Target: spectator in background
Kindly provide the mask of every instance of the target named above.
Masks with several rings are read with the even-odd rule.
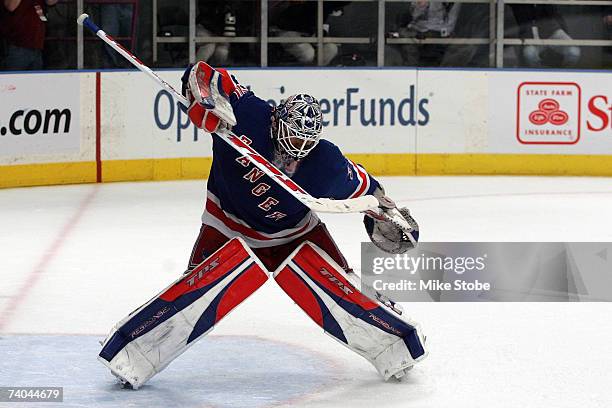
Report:
[[[134,5],[127,3],[106,4],[102,3],[100,9],[100,22],[106,33],[117,39],[121,37],[132,37],[134,32]],[[104,49],[103,68],[127,67],[130,66],[129,63],[108,45],[104,45]],[[131,45],[125,48],[132,48]],[[125,41],[117,41],[125,43]]]
[[[200,37],[211,36],[217,36],[236,37],[236,14],[230,2],[222,0],[207,0],[199,3],[199,8],[200,12],[196,20],[196,36]],[[222,66],[227,64],[229,59],[230,43],[205,43],[198,46],[196,50],[196,61],[205,61],[213,65]]]
[[[489,38],[490,9],[489,4],[463,4],[460,11],[454,33],[454,37],[465,38]],[[448,47],[439,66],[450,67],[484,67],[489,66],[489,44],[460,44],[458,45],[452,45]]]
[[[603,21],[608,31],[608,36],[611,32],[612,28],[612,10],[606,10],[608,11],[604,13]]]
[[[44,47],[46,15],[45,14],[47,6],[54,6],[58,0],[2,0],[3,4],[0,8],[0,37],[4,38],[6,45],[5,55],[2,67],[6,70],[39,70],[43,68],[42,51]]]
[[[608,40],[612,40],[612,7],[603,7],[603,21],[606,38]],[[609,69],[612,64],[612,48],[608,47],[604,47],[603,58],[603,67]]]
[[[557,7],[553,5],[546,5],[538,4],[534,5],[524,4],[511,4],[510,6],[519,26],[519,34],[522,39],[547,39],[570,40],[573,39],[569,36],[567,26]],[[548,50],[552,51],[560,55],[563,59],[561,66],[575,66],[579,60],[581,55],[580,48],[576,46],[569,46],[527,45],[522,48],[522,55],[525,65],[532,67],[543,67],[544,59],[542,55],[543,51]]]
[[[461,7],[461,3],[439,2],[424,0],[417,0],[406,5],[405,11],[397,15],[397,30],[390,33],[391,37],[424,39],[431,38],[448,38],[453,34]],[[435,66],[439,65],[448,46],[444,44],[406,44],[400,46],[403,64],[407,66]]]
[[[270,24],[271,28],[271,34],[280,37],[312,37],[316,35],[317,31],[317,3],[312,1],[296,0],[291,2],[285,1],[278,1],[271,4],[270,12],[271,20]],[[315,47],[312,43],[282,43],[281,45],[285,52],[295,59],[301,64],[310,64],[314,62],[316,54]],[[338,16],[342,14],[343,8],[350,4],[350,1],[333,1],[323,3],[323,22],[330,15]],[[330,43],[324,43],[323,48],[323,65],[328,65],[337,56],[339,49],[338,44]],[[329,31],[329,26],[325,24],[323,26],[325,36]]]

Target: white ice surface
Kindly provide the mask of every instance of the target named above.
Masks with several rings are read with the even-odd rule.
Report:
[[[125,183],[0,190],[0,334],[0,352],[18,359],[0,369],[0,385],[64,385],[74,406],[169,406],[163,397],[172,387],[183,388],[182,373],[192,379],[201,364],[205,377],[188,384],[190,389],[205,389],[205,393],[194,392],[181,406],[274,406],[353,407],[608,407],[612,405],[612,305],[608,303],[425,303],[403,304],[406,313],[421,323],[427,335],[430,354],[403,383],[383,383],[369,363],[327,337],[271,280],[217,327],[206,344],[221,344],[222,350],[209,355],[191,349],[139,393],[150,393],[147,398],[116,389],[109,374],[95,360],[97,347],[90,345],[94,334],[102,338],[113,324],[175,279],[183,270],[198,230],[206,183],[199,181],[155,183]],[[604,178],[421,177],[417,178],[382,178],[388,193],[402,205],[408,205],[421,226],[422,241],[612,241],[612,180]],[[324,220],[353,267],[359,269],[359,242],[367,240],[359,215],[323,215]],[[25,349],[45,340],[60,347],[75,347],[71,357],[63,360],[49,355],[51,348]],[[67,380],[66,369],[54,365],[83,366],[74,381]],[[75,334],[70,337],[30,337],[25,334]],[[321,362],[321,371],[313,376],[312,363]],[[287,393],[288,381],[297,387]],[[242,337],[245,347],[235,347]],[[265,363],[261,362],[269,352],[271,359]],[[211,396],[211,383],[218,392]]]

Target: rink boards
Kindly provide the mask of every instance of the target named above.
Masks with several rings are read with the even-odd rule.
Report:
[[[240,82],[273,105],[292,93],[307,92],[319,97],[324,115],[325,137],[338,144],[345,153],[375,174],[386,175],[493,174],[584,175],[612,175],[612,78],[605,72],[498,70],[382,69],[238,69],[232,71]],[[75,72],[63,73],[0,74],[0,187],[109,181],[190,179],[207,177],[211,161],[211,142],[209,134],[196,130],[171,96],[139,72]],[[180,90],[180,70],[165,70],[159,75]]]

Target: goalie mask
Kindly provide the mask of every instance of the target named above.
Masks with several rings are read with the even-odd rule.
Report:
[[[322,127],[322,114],[318,100],[310,95],[304,94],[297,94],[291,96],[284,101],[274,110],[271,131],[271,136],[275,144],[276,150],[284,156],[288,156],[295,160],[303,159],[318,143],[320,139]]]

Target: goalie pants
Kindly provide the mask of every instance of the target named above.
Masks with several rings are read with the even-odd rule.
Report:
[[[352,272],[347,262],[323,223],[319,223],[316,227],[306,234],[295,239],[295,240],[285,244],[275,246],[260,248],[251,248],[269,271],[273,271],[301,244],[306,241],[309,241],[325,251],[333,260],[347,272]],[[190,257],[188,270],[191,270],[231,239],[209,225],[203,224],[196,240]]]

